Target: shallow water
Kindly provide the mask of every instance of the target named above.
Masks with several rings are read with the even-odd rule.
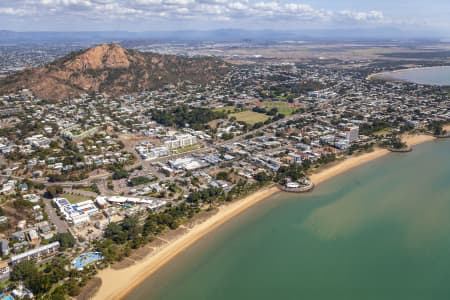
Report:
[[[433,85],[446,86],[450,85],[450,66],[446,67],[436,67],[428,68],[410,69],[402,70],[395,72],[387,72],[379,75],[380,77],[388,79],[400,80],[405,81],[428,85]]]
[[[130,294],[126,300],[159,299],[169,300],[176,299],[191,300],[210,299],[344,299],[348,300],[375,299],[450,299],[450,187],[450,140],[441,140],[417,146],[412,153],[391,155],[369,163],[325,183],[309,195],[278,194],[237,217],[191,247],[169,263]]]

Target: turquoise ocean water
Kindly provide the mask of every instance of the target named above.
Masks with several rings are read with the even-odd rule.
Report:
[[[450,140],[442,140],[418,145],[411,154],[393,154],[362,166],[323,184],[312,193],[306,195],[278,194],[240,215],[194,245],[173,260],[137,288],[126,299],[187,300],[308,299],[344,299],[348,300],[375,299],[411,300],[416,299],[450,299]]]

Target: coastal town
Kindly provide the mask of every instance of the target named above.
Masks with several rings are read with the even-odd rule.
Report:
[[[311,191],[319,182],[317,175],[346,161],[380,151],[412,151],[404,136],[448,137],[450,117],[450,89],[446,87],[387,80],[371,75],[404,67],[399,63],[388,64],[375,60],[336,61],[310,58],[301,61],[269,60],[245,57],[246,64],[231,64],[230,71],[219,79],[200,84],[187,81],[119,96],[98,92],[85,93],[55,101],[36,96],[31,89],[24,87],[14,92],[0,95],[0,235],[1,259],[0,263],[1,299],[63,299],[67,296],[87,299],[95,294],[95,278],[99,271],[110,267],[120,269],[135,263],[135,257],[148,255],[170,243],[170,233],[202,226],[201,218],[225,207],[229,207],[256,193],[271,190],[299,193]],[[427,62],[413,66],[417,68],[431,63]]]

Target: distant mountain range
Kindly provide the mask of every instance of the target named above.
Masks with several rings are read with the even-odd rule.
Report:
[[[203,31],[199,30],[171,31],[147,31],[143,32],[111,31],[73,32],[20,32],[0,30],[0,43],[31,43],[54,42],[84,42],[88,41],[97,43],[114,41],[131,40],[186,41],[234,41],[245,40],[268,41],[297,40],[301,40],[348,41],[387,40],[385,39],[408,40],[412,39],[419,40],[429,40],[436,41],[440,37],[433,33],[421,31],[413,32],[404,31],[394,28],[379,28],[375,29],[357,29],[299,30],[258,30],[224,29]]]
[[[85,93],[104,93],[115,96],[132,93],[148,89],[156,89],[168,84],[175,84],[182,81],[189,81],[195,83],[206,83],[220,78],[229,71],[229,65],[220,59],[207,57],[201,58],[190,58],[146,52],[141,52],[126,49],[116,43],[100,44],[90,49],[74,52],[43,67],[28,69],[9,76],[0,81],[0,94],[15,92],[20,89],[26,88],[31,90],[36,96],[43,99],[58,100],[76,96]]]

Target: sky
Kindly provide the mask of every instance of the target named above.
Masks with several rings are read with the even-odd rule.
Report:
[[[283,0],[0,0],[0,30],[31,31],[89,31],[112,30],[139,31],[186,30],[211,30],[220,28],[294,30],[323,29],[351,29],[356,30],[368,28],[372,29],[393,28],[410,31],[432,32],[450,36],[450,0]]]

